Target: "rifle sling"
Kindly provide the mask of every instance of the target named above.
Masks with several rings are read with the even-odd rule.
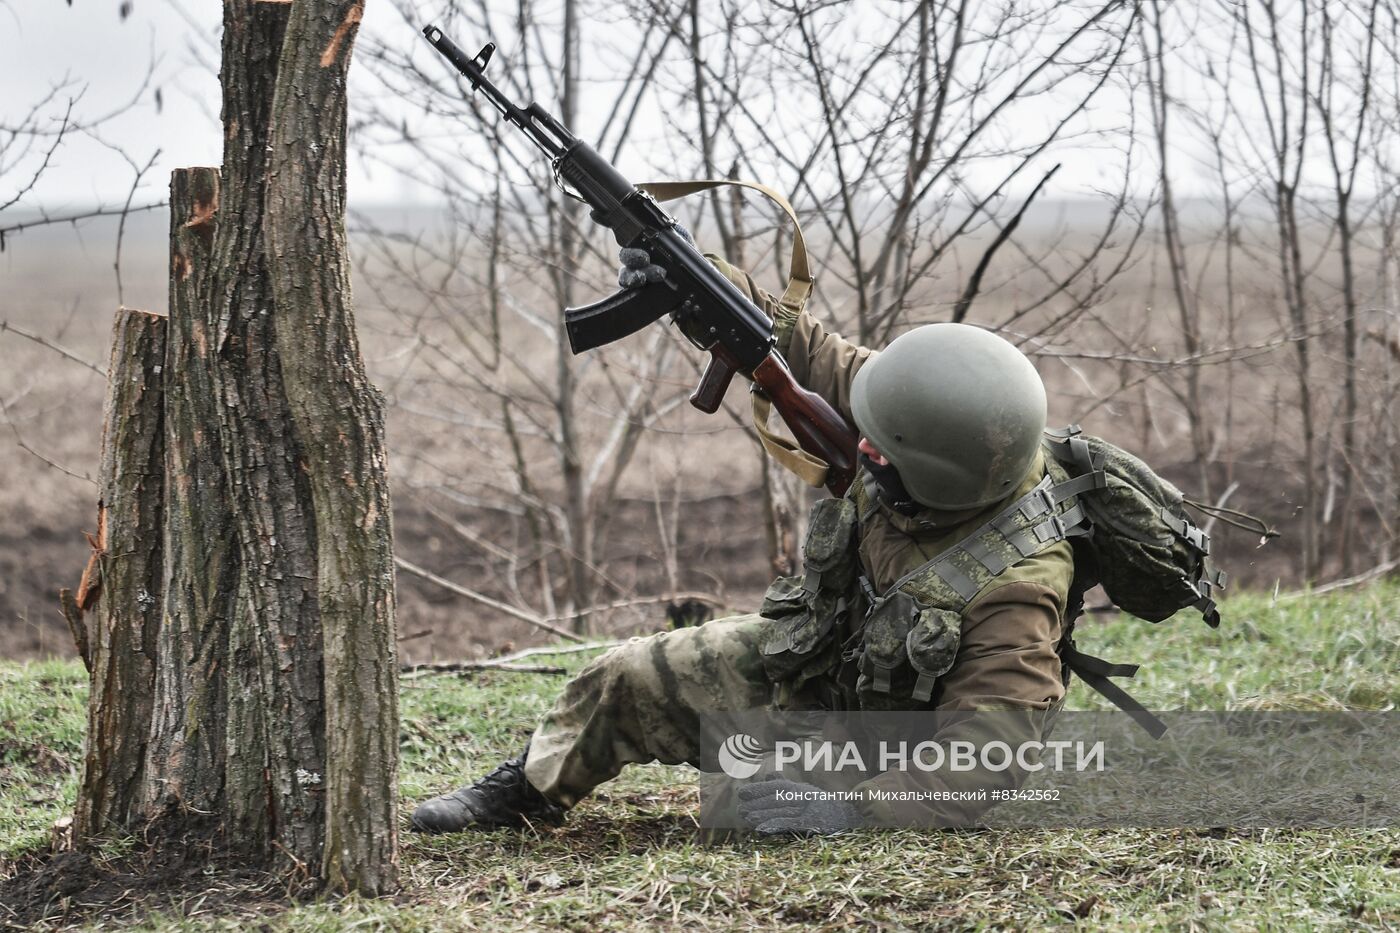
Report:
[[[800,314],[809,298],[813,285],[805,239],[795,211],[788,199],[774,189],[756,182],[725,179],[643,183],[636,186],[662,203],[724,186],[746,188],[759,192],[779,206],[793,224],[793,247],[790,258],[788,283],[779,303],[794,314]],[[753,391],[752,396],[752,420],[762,446],[769,456],[808,485],[817,488],[824,486],[830,469],[825,461],[807,452],[794,442],[774,432],[769,426],[771,403],[761,392]]]
[[[661,202],[676,200],[693,194],[726,186],[745,188],[761,193],[780,207],[792,223],[794,240],[789,266],[789,279],[780,303],[795,313],[801,312],[810,294],[813,284],[804,236],[794,208],[785,196],[768,186],[755,182],[725,179],[643,183],[636,186]]]

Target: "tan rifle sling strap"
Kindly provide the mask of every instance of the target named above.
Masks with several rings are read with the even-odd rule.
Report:
[[[760,183],[737,180],[706,180],[643,183],[637,186],[661,203],[721,187],[739,187],[757,191],[779,206],[793,224],[793,246],[790,259],[788,283],[778,303],[795,316],[801,313],[811,293],[813,283],[804,236],[795,211],[788,199],[774,189]],[[830,466],[826,462],[802,449],[794,442],[774,432],[769,426],[771,403],[762,393],[752,391],[752,420],[763,448],[774,460],[812,487],[820,488],[825,485]]]

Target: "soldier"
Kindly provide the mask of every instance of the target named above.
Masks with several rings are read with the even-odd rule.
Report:
[[[827,332],[811,314],[784,309],[743,271],[709,257],[744,293],[774,318],[777,343],[798,382],[823,397],[860,431],[860,473],[846,500],[827,500],[830,514],[855,528],[834,559],[823,553],[818,581],[782,578],[770,588],[763,615],[745,615],[631,640],[597,658],[568,683],[522,753],[467,787],[420,804],[411,820],[419,832],[446,832],[561,820],[564,812],[631,763],[685,763],[716,772],[715,748],[702,746],[699,718],[708,712],[756,709],[905,709],[947,711],[1001,710],[995,725],[951,725],[935,736],[942,741],[959,729],[982,729],[976,741],[1038,737],[1063,699],[1068,677],[1057,653],[1071,613],[1072,549],[1063,536],[1004,568],[949,613],[894,590],[1042,482],[1047,472],[1041,443],[1046,417],[1045,388],[1030,361],[1008,341],[972,326],[945,323],[916,327],[878,353]],[[740,809],[761,832],[834,832],[862,821],[893,819],[875,804],[823,801],[774,807],[771,794]],[[665,274],[641,250],[623,250],[620,284],[632,288]],[[930,776],[891,772],[872,779],[888,791],[927,785]],[[873,605],[902,617],[894,628],[870,623]],[[783,607],[795,598],[808,608],[798,628]],[[943,824],[965,816],[942,806],[928,821]],[[997,777],[1011,787],[1025,776],[1013,769]]]

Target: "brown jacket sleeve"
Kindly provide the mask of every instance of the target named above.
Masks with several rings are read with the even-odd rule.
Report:
[[[782,353],[798,383],[821,396],[841,413],[849,422],[854,423],[850,405],[850,389],[856,371],[877,352],[852,343],[833,333],[829,333],[807,310],[797,314],[779,304],[777,299],[757,286],[749,274],[713,254],[706,254],[707,258],[747,296],[774,319],[778,351]]]
[[[953,667],[940,679],[941,694],[937,709],[941,711],[998,708],[1047,709],[1062,699],[1065,692],[1056,647],[1061,637],[1060,598],[1053,589],[1042,583],[1010,582],[993,589],[971,604],[964,614],[959,651]]]

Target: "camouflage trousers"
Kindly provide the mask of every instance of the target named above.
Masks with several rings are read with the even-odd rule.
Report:
[[[570,681],[533,736],[525,772],[531,784],[557,803],[571,807],[597,786],[617,776],[627,764],[657,761],[667,764],[690,764],[704,771],[717,771],[717,742],[708,741],[710,714],[761,709],[771,705],[776,688],[765,672],[758,644],[769,621],[757,615],[744,615],[630,640],[596,659]]]

